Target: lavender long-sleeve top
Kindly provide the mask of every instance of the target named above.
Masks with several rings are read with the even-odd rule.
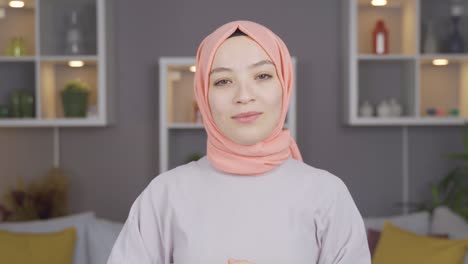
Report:
[[[259,176],[241,176],[223,173],[213,168],[205,156],[197,162],[192,162],[164,173],[155,178],[136,200],[132,206],[127,220],[113,248],[108,264],[132,263],[139,264],[227,264],[229,258],[249,261],[255,264],[371,264],[370,257],[363,220],[347,188],[341,179],[326,171],[318,169],[291,158],[270,172]]]

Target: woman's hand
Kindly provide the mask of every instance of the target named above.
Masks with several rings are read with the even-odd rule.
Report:
[[[255,264],[248,261],[243,260],[239,260],[229,259],[228,262],[228,264]]]

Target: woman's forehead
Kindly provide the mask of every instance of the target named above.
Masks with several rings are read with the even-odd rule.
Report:
[[[213,69],[218,67],[233,68],[244,68],[252,65],[261,61],[269,60],[271,61],[269,57],[262,47],[257,43],[249,37],[245,36],[238,36],[226,39],[218,48],[215,54],[211,68]]]

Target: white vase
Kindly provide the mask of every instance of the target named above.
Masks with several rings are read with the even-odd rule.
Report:
[[[378,105],[377,112],[377,113],[379,117],[390,117],[391,115],[391,109],[389,103],[385,100],[384,100]]]
[[[394,117],[398,117],[402,115],[402,107],[397,101],[395,98],[392,98],[389,102],[390,111],[391,113],[390,115]]]
[[[373,106],[367,101],[363,101],[365,102],[361,105],[359,110],[360,116],[365,117],[372,117],[374,115],[374,111]]]

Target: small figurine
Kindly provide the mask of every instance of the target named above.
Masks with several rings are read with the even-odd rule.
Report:
[[[359,110],[360,114],[360,116],[367,117],[372,117],[374,115],[374,111],[373,106],[368,102],[370,101],[364,101],[364,102],[361,106]]]
[[[378,105],[377,112],[379,117],[390,117],[391,115],[391,109],[389,103],[385,100],[384,100]]]

